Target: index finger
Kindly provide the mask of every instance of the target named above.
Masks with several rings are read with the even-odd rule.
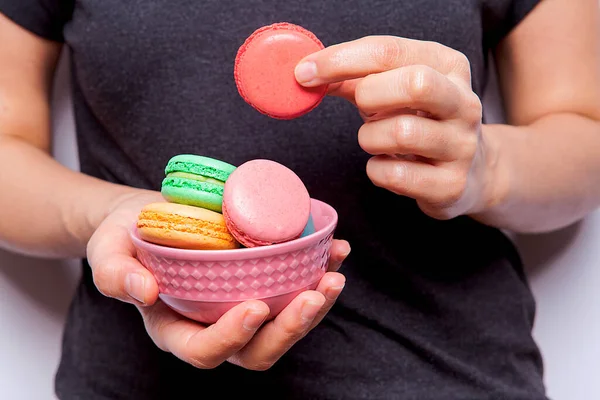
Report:
[[[331,247],[330,254],[330,258],[328,267],[328,271],[334,272],[340,269],[342,262],[346,259],[349,254],[351,250],[349,243],[347,241],[334,239]]]
[[[445,75],[456,77],[470,85],[471,78],[469,61],[464,54],[438,43],[390,36],[369,36],[360,39],[331,46],[307,56],[296,66],[295,73],[297,81],[304,86],[311,87],[340,82],[411,65],[426,65]]]

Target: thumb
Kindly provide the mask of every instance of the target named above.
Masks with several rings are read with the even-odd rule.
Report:
[[[156,302],[158,295],[158,285],[152,273],[141,264],[135,257],[136,252],[129,235],[128,229],[123,224],[113,223],[110,215],[99,227],[88,242],[87,251],[88,260],[92,269],[94,282],[99,291],[106,296],[138,305],[150,305]]]

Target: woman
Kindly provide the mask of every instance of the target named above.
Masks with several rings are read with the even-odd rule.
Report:
[[[535,307],[517,252],[500,229],[537,233],[561,228],[582,218],[600,203],[600,26],[597,0],[485,0],[353,1],[183,1],[0,0],[0,170],[17,172],[0,175],[0,242],[8,249],[45,257],[83,257],[83,278],[70,309],[55,387],[60,399],[153,399],[210,393],[216,389],[226,397],[260,395],[268,398],[545,399],[541,357],[531,334]],[[135,260],[126,230],[143,204],[156,200],[165,162],[176,153],[197,153],[238,164],[253,158],[268,158],[284,163],[299,174],[313,196],[334,205],[341,217],[330,270],[316,290],[300,294],[274,321],[264,323],[269,308],[255,300],[236,307],[214,325],[205,327],[177,316],[157,300],[157,286],[151,275]],[[331,96],[309,115],[283,123],[256,113],[238,95],[232,78],[233,60],[240,44],[257,27],[280,21],[294,22],[311,30],[329,47],[308,57],[296,67],[296,79],[305,86],[331,83]],[[48,95],[56,61],[63,45],[71,52],[73,94],[82,174],[66,170],[49,157],[50,132]],[[505,126],[484,124],[479,98],[485,89],[488,51],[495,52],[508,122]]]

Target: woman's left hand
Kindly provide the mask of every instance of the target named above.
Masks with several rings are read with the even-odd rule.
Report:
[[[480,100],[471,87],[470,63],[465,55],[440,44],[385,36],[372,36],[332,46],[308,56],[296,66],[296,77],[299,83],[308,87],[330,84],[329,94],[344,97],[356,105],[365,122],[358,132],[359,145],[372,156],[367,165],[367,174],[374,184],[398,194],[414,198],[423,211],[434,218],[447,219],[464,214],[476,213],[490,202],[491,172],[494,162],[492,154],[482,135],[482,106]]]

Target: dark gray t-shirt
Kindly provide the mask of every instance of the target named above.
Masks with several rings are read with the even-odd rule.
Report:
[[[88,265],[83,261],[84,277],[72,303],[65,330],[62,357],[55,385],[60,399],[172,399],[182,395],[204,397],[214,389],[225,398],[254,395],[280,399],[544,399],[541,357],[531,335],[535,305],[514,246],[501,232],[463,217],[443,222],[424,216],[412,201],[374,186],[366,177],[365,166],[369,156],[358,147],[357,131],[362,122],[352,105],[338,98],[328,98],[312,113],[291,121],[273,120],[255,111],[239,97],[233,79],[233,63],[238,47],[251,32],[263,25],[283,21],[297,23],[313,31],[327,45],[379,33],[440,42],[466,54],[472,63],[474,91],[481,96],[486,86],[487,54],[535,5],[537,0],[417,0],[385,1],[309,0],[305,1],[255,0],[235,1],[213,0],[0,0],[0,11],[37,35],[66,43],[72,56],[72,82],[81,170],[100,179],[158,190],[167,160],[177,153],[200,153],[238,165],[252,158],[268,158],[284,163],[299,174],[314,197],[332,204],[339,212],[338,236],[350,241],[353,251],[342,271],[347,275],[347,286],[335,308],[321,324],[267,372],[250,372],[226,363],[212,371],[196,370],[157,348],[147,336],[135,307],[101,296],[94,287]]]

